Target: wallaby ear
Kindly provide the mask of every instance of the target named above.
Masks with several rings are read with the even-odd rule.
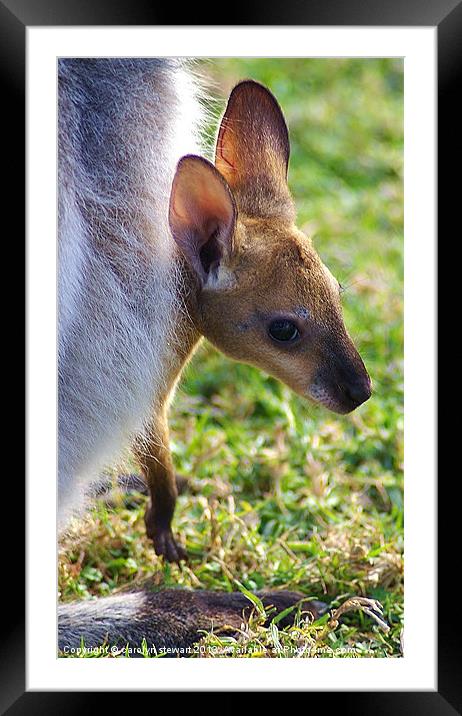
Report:
[[[288,131],[281,108],[269,90],[255,81],[247,80],[238,84],[231,92],[219,131],[216,148],[215,165],[227,181],[232,190],[238,192],[240,196],[247,191],[255,192],[255,188],[277,195],[288,194],[287,183],[287,174],[290,148]]]
[[[172,234],[177,244],[196,272],[203,285],[207,282],[210,273],[215,271],[222,260],[229,257],[233,251],[233,242],[236,217],[236,208],[233,196],[226,182],[213,165],[205,159],[188,154],[179,161],[171,190],[169,213],[169,223]]]

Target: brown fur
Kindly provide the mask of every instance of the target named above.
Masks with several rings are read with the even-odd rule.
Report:
[[[172,589],[156,592],[145,589],[98,599],[62,604],[58,606],[58,642],[60,651],[68,654],[84,645],[88,649],[106,645],[109,653],[113,647],[123,650],[127,646],[133,650],[132,656],[143,656],[138,650],[145,638],[148,648],[169,656],[189,656],[193,651],[191,647],[203,637],[203,631],[214,631],[220,634],[236,634],[254,610],[253,606],[243,593],[234,593]],[[326,605],[316,600],[308,602],[301,593],[280,590],[263,592],[259,594],[268,616],[266,623],[267,627],[276,615],[292,607],[296,607],[279,620],[278,627],[291,626],[298,611],[306,617],[317,620],[326,610]]]
[[[173,185],[170,206],[170,228],[179,249],[178,264],[186,288],[184,298],[185,309],[178,330],[183,341],[171,370],[172,387],[202,334],[230,358],[257,366],[284,382],[303,397],[316,401],[339,413],[350,412],[370,396],[370,378],[343,322],[338,283],[319,258],[310,239],[296,227],[294,206],[287,184],[289,149],[288,131],[280,108],[273,96],[261,85],[247,80],[233,90],[218,133],[215,167],[202,158],[189,156],[180,161]],[[151,494],[151,505],[147,514],[148,534],[153,537],[156,552],[171,560],[182,558],[185,553],[175,544],[170,527],[176,496],[174,473],[168,449],[166,409],[153,420],[153,437],[148,449],[153,458],[141,459]],[[269,335],[269,324],[278,319],[287,319],[298,329],[298,338],[292,343],[275,342]]]

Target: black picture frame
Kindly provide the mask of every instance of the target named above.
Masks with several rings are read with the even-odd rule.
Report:
[[[459,80],[462,63],[462,0],[387,0],[312,0],[304,3],[294,0],[278,3],[273,0],[249,0],[242,6],[232,6],[232,16],[218,22],[211,8],[195,4],[179,9],[171,6],[161,7],[147,0],[41,0],[0,0],[0,72],[2,76],[3,168],[8,177],[4,191],[4,206],[14,218],[14,243],[19,252],[19,260],[24,259],[25,242],[20,241],[21,225],[17,218],[25,214],[24,182],[25,162],[25,70],[26,28],[30,26],[153,25],[177,25],[170,19],[182,18],[182,25],[263,25],[437,26],[438,48],[438,235],[447,251],[452,251],[459,234],[460,177],[453,171],[460,142],[460,119],[455,109],[461,86]],[[444,579],[446,560],[458,560],[451,545],[458,545],[451,532],[458,525],[459,507],[453,493],[454,486],[445,480],[447,472],[440,469],[444,483],[439,485],[438,564],[440,577],[438,593],[438,692],[350,692],[310,693],[308,707],[313,709],[312,698],[323,699],[323,708],[338,708],[340,713],[389,714],[405,713],[448,715],[461,712],[462,703],[458,662],[457,616],[453,612],[450,596],[452,582]],[[8,563],[14,565],[14,584],[3,581],[4,612],[7,616],[1,620],[0,712],[16,716],[27,713],[70,714],[86,709],[91,712],[107,708],[107,693],[25,692],[25,601],[21,581],[23,571],[15,567],[24,561],[24,543],[20,541],[19,509],[15,508],[15,539],[6,544]],[[447,305],[457,306],[457,262],[450,261],[444,272]],[[8,346],[21,344],[22,331],[19,321],[15,320],[8,335]],[[15,477],[13,502],[18,506],[23,504],[24,485]],[[18,272],[12,272],[10,292],[18,306],[19,287]],[[125,693],[117,693],[118,710],[134,708]],[[444,430],[448,446],[455,445],[456,424]],[[17,453],[11,474],[18,475]],[[448,473],[457,481],[457,466]],[[442,254],[438,250],[438,266]],[[443,308],[439,296],[439,312]],[[438,414],[442,408],[438,398]]]

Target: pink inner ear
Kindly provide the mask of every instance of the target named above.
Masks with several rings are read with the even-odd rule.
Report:
[[[214,177],[204,176],[199,172],[191,174],[175,194],[172,208],[177,217],[184,222],[192,224],[198,229],[207,231],[209,226],[218,222],[228,224],[233,220],[233,207],[221,184]]]
[[[203,159],[196,157],[186,157],[180,162],[172,187],[169,222],[173,237],[202,280],[204,280],[204,264],[200,253],[209,240],[216,243],[215,249],[220,255],[231,252],[235,217],[235,205],[231,194],[223,178],[214,166]],[[208,255],[213,250],[211,246]]]
[[[203,198],[202,211],[205,216],[228,225],[232,222],[234,212],[233,207],[229,199],[223,192],[222,187],[217,186],[215,187],[209,187],[209,191],[204,193]]]

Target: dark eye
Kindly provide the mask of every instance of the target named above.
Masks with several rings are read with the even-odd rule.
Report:
[[[284,319],[279,319],[272,322],[269,326],[268,331],[271,338],[276,341],[281,342],[293,342],[299,335],[299,331],[296,325],[291,321]]]

